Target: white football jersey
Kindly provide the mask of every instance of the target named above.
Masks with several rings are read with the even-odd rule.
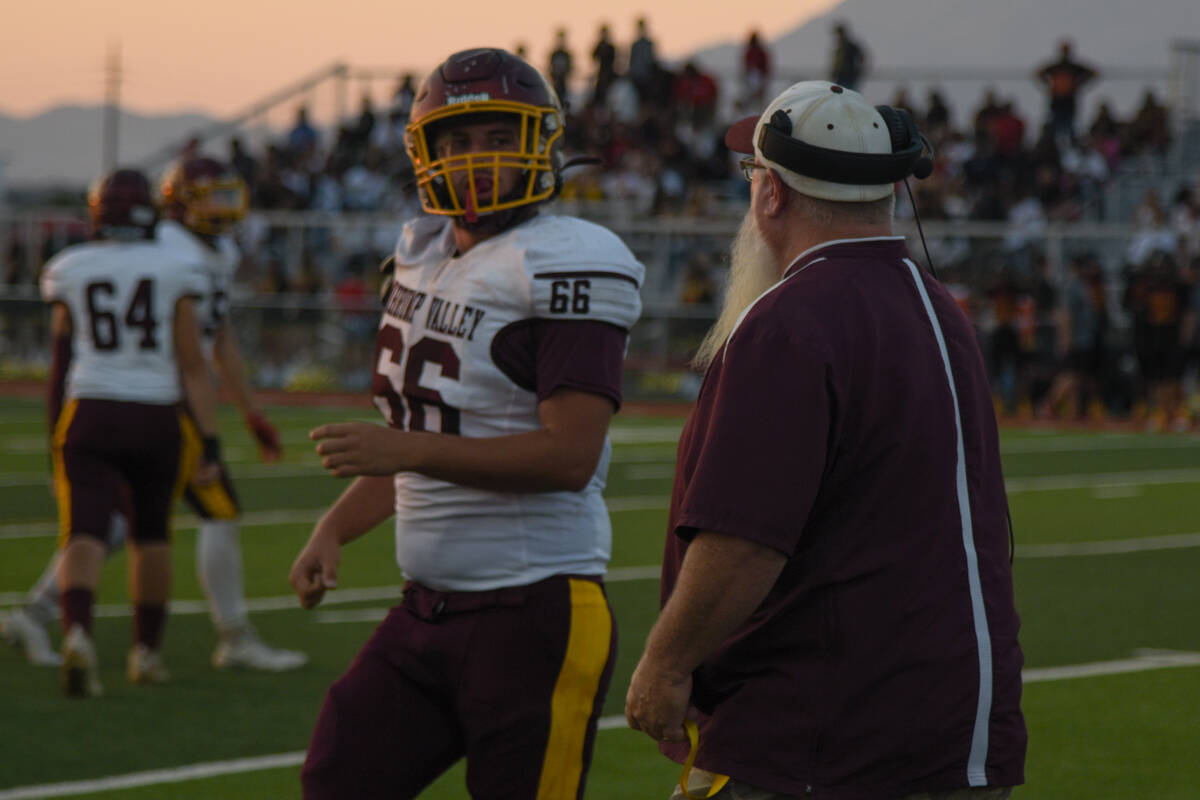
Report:
[[[179,222],[172,220],[164,220],[159,223],[156,234],[158,240],[165,246],[176,250],[186,258],[204,265],[205,288],[197,306],[197,315],[201,329],[201,336],[204,352],[211,357],[215,336],[229,313],[229,302],[233,278],[241,257],[238,247],[228,235],[215,238],[215,247],[209,246]]]
[[[421,217],[406,224],[396,250],[394,277],[380,326],[375,369],[374,401],[390,424],[406,430],[423,430],[473,437],[496,437],[540,429],[536,388],[518,385],[496,362],[492,348],[501,330],[532,320],[586,320],[607,323],[627,331],[638,318],[644,269],[616,234],[576,218],[542,215],[478,244],[457,258],[451,223],[446,217]],[[501,493],[461,486],[410,472],[395,475],[397,561],[407,577],[439,590],[477,591],[531,583],[556,574],[604,574],[611,551],[611,527],[602,495],[612,448],[608,441],[589,485],[581,492]]]
[[[204,290],[204,274],[199,264],[151,240],[131,242],[99,241],[72,246],[62,251],[46,265],[41,280],[41,293],[46,302],[62,302],[68,309],[72,323],[72,357],[66,378],[65,396],[170,405],[183,398],[173,336],[176,303],[184,296],[196,297]]]

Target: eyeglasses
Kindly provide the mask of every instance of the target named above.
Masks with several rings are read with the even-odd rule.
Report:
[[[766,169],[765,165],[756,163],[753,156],[747,156],[738,161],[744,176],[747,181],[752,182],[755,169]]]

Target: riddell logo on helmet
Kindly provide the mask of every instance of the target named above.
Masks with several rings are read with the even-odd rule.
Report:
[[[471,102],[487,101],[491,99],[490,94],[485,92],[479,92],[447,97],[446,102],[449,105],[459,104]]]

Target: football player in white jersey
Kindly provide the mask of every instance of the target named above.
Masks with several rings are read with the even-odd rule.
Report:
[[[46,264],[41,283],[43,298],[52,305],[53,364],[49,400],[55,492],[59,510],[61,559],[57,575],[62,599],[64,688],[70,696],[100,695],[96,654],[91,635],[94,602],[113,514],[126,502],[132,510],[130,532],[130,580],[134,611],[135,644],[128,658],[128,677],[135,683],[158,683],[169,677],[159,655],[171,580],[169,538],[170,514],[189,472],[208,484],[216,479],[219,456],[214,393],[201,350],[194,298],[202,291],[200,264],[153,241],[156,216],[147,178],[135,170],[118,170],[95,183],[88,197],[95,241],[67,248]],[[184,399],[192,409],[191,417],[183,412]]]
[[[373,393],[388,427],[356,422],[325,425],[312,432],[325,467],[337,476],[356,478],[318,523],[289,575],[303,605],[311,609],[336,582],[341,547],[395,514],[396,558],[406,580],[402,598],[327,695],[301,772],[305,798],[411,797],[463,756],[472,797],[581,797],[596,727],[615,657],[615,628],[602,585],[611,546],[611,528],[602,496],[609,460],[607,429],[621,399],[621,376],[628,331],[639,315],[643,267],[615,234],[583,220],[537,213],[560,189],[562,117],[558,99],[538,70],[503,50],[483,49],[456,53],[436,69],[419,89],[405,137],[426,215],[407,224],[396,249],[378,337]]]
[[[241,254],[226,232],[244,216],[247,203],[246,185],[225,164],[203,156],[181,159],[168,168],[161,183],[161,205],[168,218],[158,223],[157,240],[180,256],[201,265],[202,283],[196,303],[204,353],[229,393],[259,445],[261,458],[271,463],[281,456],[281,445],[276,430],[255,404],[228,312],[230,287]],[[305,653],[271,647],[264,643],[249,620],[245,600],[239,536],[236,523],[240,510],[227,467],[222,461],[219,480],[203,485],[189,479],[184,496],[200,519],[196,550],[197,574],[207,599],[219,642],[211,658],[215,667],[280,671],[298,668],[308,661]],[[45,627],[58,602],[53,561],[30,594],[30,600],[5,620],[4,635],[11,642],[22,647],[33,664],[51,665],[58,662]],[[119,546],[126,523],[122,517],[115,518],[109,546]]]

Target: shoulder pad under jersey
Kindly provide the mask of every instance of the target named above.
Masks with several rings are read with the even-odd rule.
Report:
[[[644,279],[645,269],[620,238],[605,228],[576,218],[549,216],[534,220],[519,229],[520,240],[515,243],[523,254],[525,269],[530,282],[530,293],[534,316],[538,318],[601,321],[627,329],[638,319],[641,310],[640,289]]]
[[[425,215],[408,221],[404,225],[395,249],[393,269],[400,269],[434,260],[440,260],[448,257],[454,253],[455,248],[450,218],[441,216]]]

